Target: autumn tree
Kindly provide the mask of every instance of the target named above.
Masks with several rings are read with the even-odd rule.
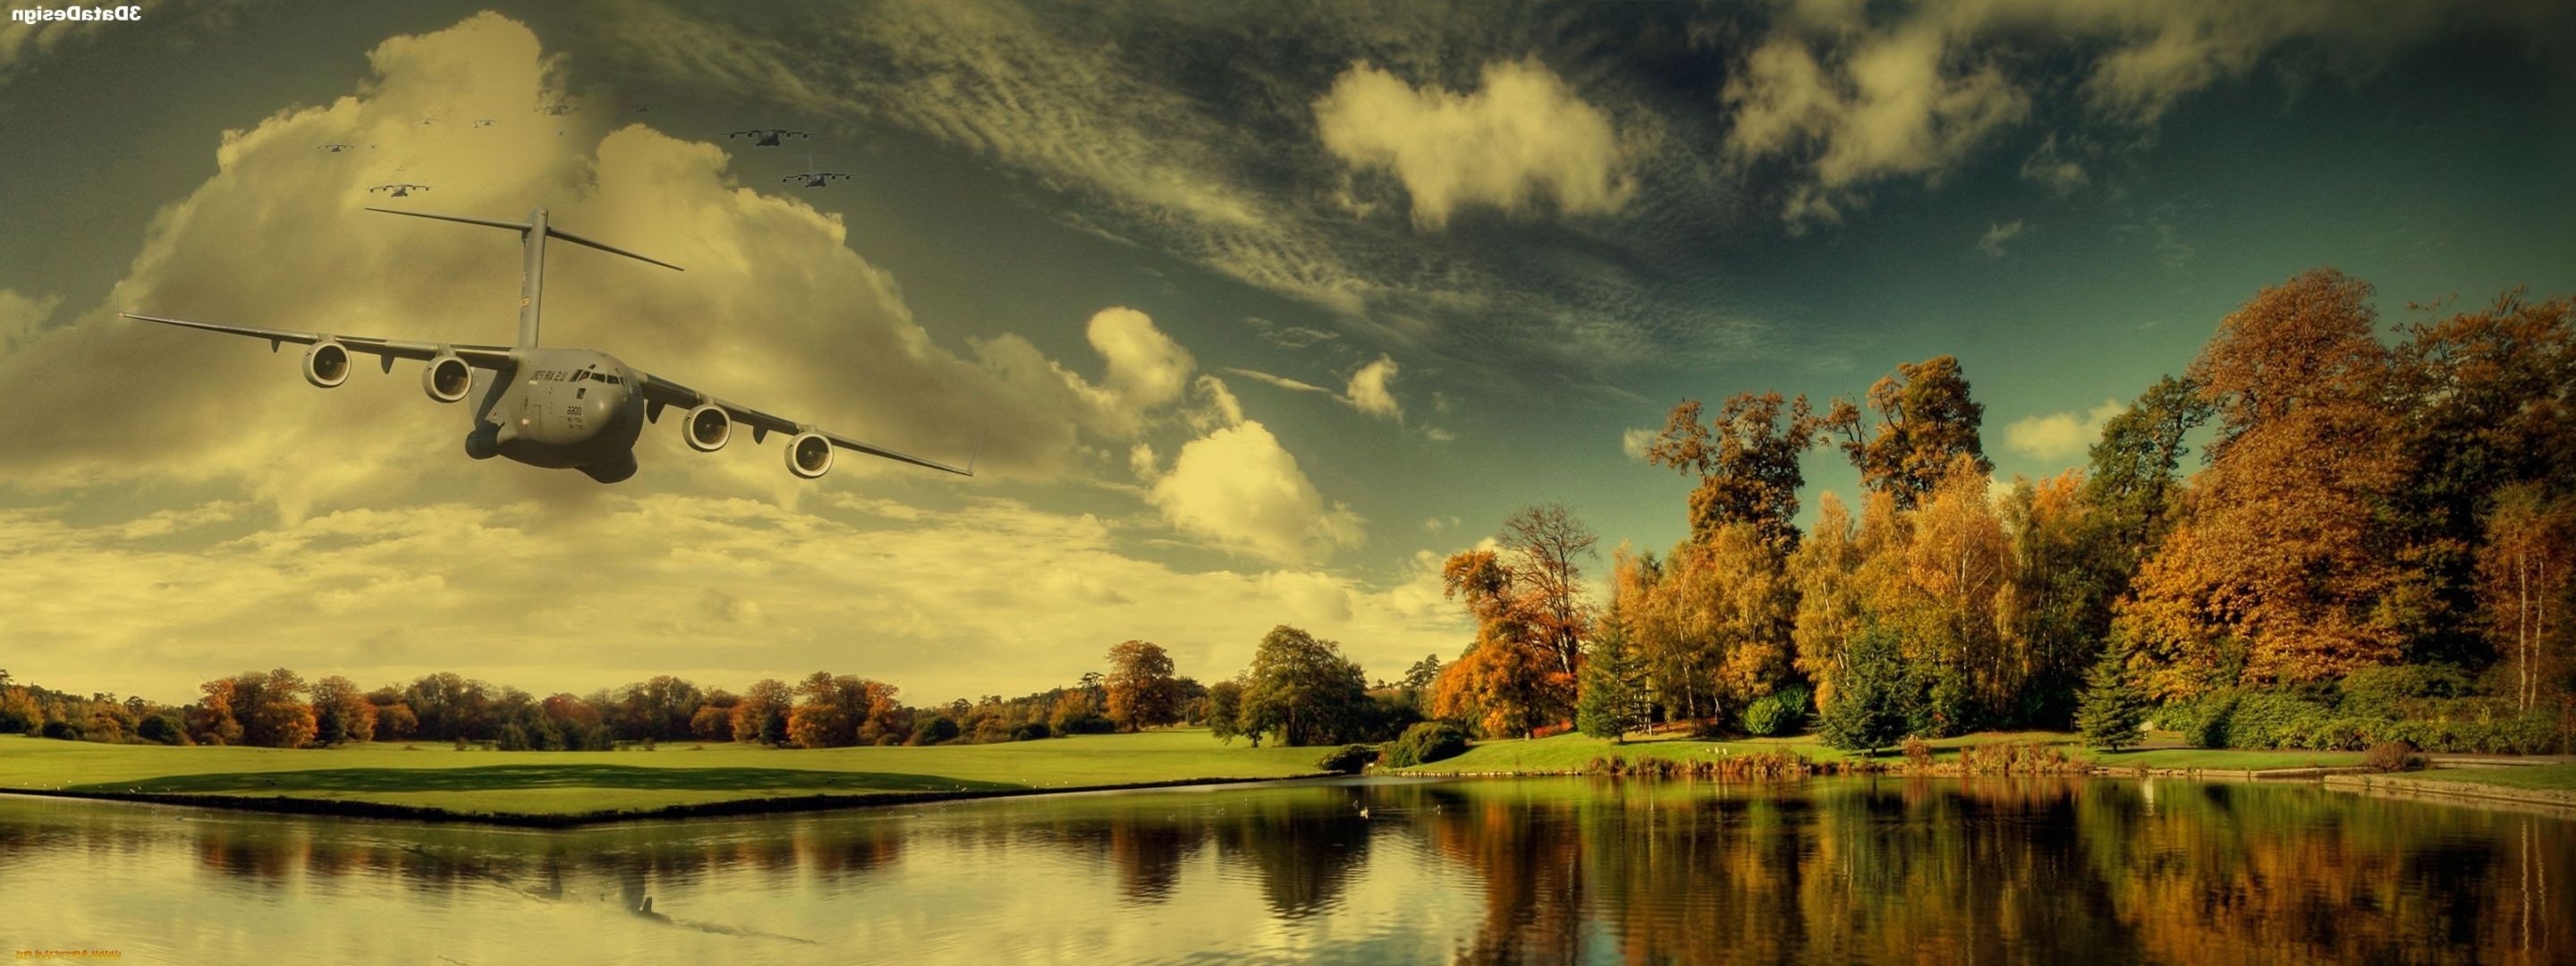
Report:
[[[776,679],[763,679],[750,686],[730,714],[733,740],[743,743],[756,743],[773,747],[786,745],[790,739],[788,728],[794,693],[788,685]]]
[[[1342,656],[1337,643],[1318,639],[1300,629],[1281,624],[1267,634],[1257,647],[1240,696],[1240,729],[1247,735],[1276,734],[1283,745],[1337,744],[1357,737],[1367,700],[1363,670]]]
[[[1648,461],[1700,478],[1689,497],[1690,534],[1699,541],[1728,523],[1752,524],[1765,539],[1785,553],[1797,543],[1798,491],[1804,481],[1800,459],[1815,441],[1826,420],[1814,414],[1804,394],[1787,401],[1777,392],[1758,394],[1747,392],[1729,398],[1704,425],[1701,421],[1702,406],[1695,400],[1684,400],[1668,414],[1666,426],[1646,450]]]
[[[1528,508],[1507,519],[1496,550],[1477,549],[1455,554],[1443,564],[1445,595],[1462,602],[1477,624],[1477,637],[1460,659],[1440,670],[1432,707],[1439,716],[1480,721],[1489,734],[1527,734],[1540,725],[1568,717],[1573,709],[1577,666],[1593,615],[1581,579],[1580,560],[1594,555],[1597,538],[1559,504]]]
[[[1838,398],[1819,427],[1841,437],[1841,448],[1861,474],[1866,488],[1891,494],[1900,509],[1910,509],[1947,474],[1955,456],[1973,458],[1980,471],[1991,471],[1991,463],[1983,456],[1980,429],[1984,407],[1970,398],[1969,385],[1955,356],[1941,355],[1920,363],[1903,363],[1872,386],[1865,399],[1876,422],[1866,422],[1858,406]]]
[[[2545,686],[2564,676],[2570,654],[2567,609],[2576,599],[2576,498],[2549,499],[2538,485],[2525,483],[2511,487],[2498,497],[2487,521],[2487,539],[2480,562],[2481,588],[2489,627],[2500,655],[2512,670],[2513,698],[2517,711],[2530,712]]]
[[[2108,631],[2116,576],[2107,558],[2118,552],[2102,543],[2111,531],[2097,525],[2082,495],[2085,489],[2081,471],[2071,470],[2035,483],[2018,477],[1998,508],[2009,543],[2008,573],[1995,607],[2007,650],[2016,655],[2022,681],[2009,707],[1996,708],[2000,724],[2061,730],[2072,721],[2078,693]]]
[[[2389,353],[2374,337],[2369,285],[2323,269],[2265,290],[2228,317],[2190,372],[2220,422],[2209,466],[2194,478],[2186,520],[2142,568],[2121,618],[2123,631],[2167,670],[2151,677],[2166,694],[2186,693],[2239,679],[2285,683],[2315,681],[2400,658],[2402,611],[2388,608],[2401,576],[2400,553],[2378,511],[2401,469],[2388,405]]]
[[[230,677],[201,683],[202,698],[187,709],[184,716],[189,736],[196,744],[225,745],[240,743],[243,729],[237,713],[235,682]]]
[[[801,681],[795,689],[796,704],[788,714],[787,735],[797,746],[806,748],[846,747],[856,743],[860,685],[855,677],[836,677],[827,671],[816,671]]]
[[[315,740],[327,746],[351,742],[365,742],[373,739],[376,727],[377,712],[375,707],[351,680],[334,674],[315,682],[312,689],[312,702],[316,725]]]
[[[1902,547],[1902,578],[1885,585],[1877,615],[1905,638],[1906,656],[1930,682],[1929,710],[1940,733],[1953,734],[1991,723],[1998,709],[2010,707],[2027,667],[2014,641],[2006,641],[1997,618],[1999,599],[2011,574],[2010,544],[1988,494],[1989,476],[1981,461],[1960,453],[1911,520],[1910,538]]]
[[[1108,653],[1109,671],[1105,679],[1108,718],[1122,730],[1132,732],[1144,728],[1171,725],[1181,720],[1180,696],[1172,659],[1161,646],[1139,640],[1130,640],[1115,646]]]
[[[248,672],[235,676],[233,690],[242,729],[242,743],[260,747],[297,748],[310,743],[316,732],[315,713],[306,698],[309,687],[300,676],[288,669],[278,668],[266,673]]]
[[[1787,572],[1798,600],[1792,633],[1795,669],[1813,683],[1819,708],[1832,700],[1840,674],[1843,645],[1867,623],[1859,572],[1866,555],[1853,522],[1841,500],[1828,491],[1819,498],[1817,524],[1787,561]]]

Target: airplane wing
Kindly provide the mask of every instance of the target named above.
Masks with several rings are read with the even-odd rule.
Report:
[[[494,370],[506,370],[512,367],[511,348],[503,346],[455,345],[336,334],[301,332],[219,324],[130,313],[119,313],[130,319],[270,340],[273,352],[283,343],[310,345],[328,337],[354,352],[370,353],[382,357],[384,367],[389,370],[394,359],[428,360],[438,355],[442,349],[452,352],[473,367]]]
[[[755,444],[768,432],[793,434],[811,430],[841,448],[965,476],[973,476],[972,465],[961,468],[891,450],[811,427],[775,415],[719,399],[651,373],[641,373],[643,392],[649,405],[693,407],[701,405],[716,405],[734,419],[754,429]]]

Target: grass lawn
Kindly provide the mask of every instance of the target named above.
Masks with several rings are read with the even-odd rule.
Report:
[[[2576,791],[2576,764],[2563,763],[2550,765],[2473,768],[2443,768],[2395,776],[2431,782],[2451,782],[2497,786],[2524,789]]]
[[[2138,749],[2115,752],[2084,750],[2080,754],[2098,765],[2123,768],[2250,770],[2319,767],[2340,767],[2360,765],[2363,753],[2326,751],[2208,749],[2177,747]]]
[[[1323,748],[1260,748],[1219,744],[1202,729],[1178,729],[1129,735],[1104,735],[985,745],[787,750],[717,744],[668,743],[651,752],[463,752],[437,742],[370,744],[323,750],[112,745],[0,735],[0,789],[55,789],[96,792],[205,794],[376,802],[470,813],[564,814],[637,810],[743,799],[830,794],[1019,790],[1225,778],[1267,778],[1314,774]]]

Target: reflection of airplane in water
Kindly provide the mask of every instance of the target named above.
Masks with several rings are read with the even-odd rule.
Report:
[[[730,139],[737,137],[753,137],[753,146],[780,146],[782,137],[810,138],[812,134],[808,132],[786,129],[770,128],[772,129],[751,129],[728,132],[726,136]]]
[[[426,192],[432,190],[432,186],[406,183],[393,183],[369,188],[370,193],[390,191],[390,197],[407,197],[412,191]]]
[[[737,422],[750,426],[755,444],[771,433],[789,434],[785,463],[793,475],[811,480],[831,469],[835,447],[971,477],[972,461],[960,468],[890,450],[718,398],[626,364],[603,351],[538,346],[545,240],[555,238],[676,270],[676,266],[553,228],[541,206],[524,223],[373,208],[368,210],[508,229],[521,233],[524,253],[519,332],[515,345],[457,345],[237,326],[127,313],[127,318],[266,339],[275,351],[283,342],[309,346],[302,366],[308,382],[323,389],[342,385],[352,368],[352,351],[376,355],[388,373],[395,359],[425,360],[422,388],[435,402],[454,403],[476,396],[465,450],[475,460],[499,456],[542,468],[576,469],[602,484],[626,480],[638,469],[632,449],[646,423],[655,422],[665,407],[684,407],[683,438],[695,451],[712,452],[726,445]]]
[[[802,181],[804,187],[813,188],[827,188],[831,179],[850,179],[851,174],[816,170],[811,154],[809,156],[808,171],[784,176],[779,179],[782,183]]]

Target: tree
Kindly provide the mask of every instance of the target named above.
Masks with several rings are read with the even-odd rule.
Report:
[[[1580,560],[1596,556],[1597,537],[1560,503],[1523,508],[1505,520],[1499,539],[1509,558],[1510,583],[1523,597],[1517,606],[1525,615],[1533,641],[1553,657],[1557,672],[1571,679],[1592,621],[1591,608],[1581,578]]]
[[[243,730],[235,710],[236,692],[234,679],[224,678],[205,682],[200,687],[203,697],[188,709],[185,716],[190,737],[196,744],[225,745],[239,743]]]
[[[1429,689],[1439,677],[1442,668],[1442,664],[1436,653],[1428,654],[1421,660],[1408,667],[1405,675],[1398,684],[1401,689],[1412,692],[1419,692]]]
[[[1228,745],[1234,737],[1244,733],[1242,726],[1242,701],[1244,686],[1239,680],[1219,681],[1208,687],[1208,724],[1212,735]]]
[[[279,668],[267,673],[247,672],[234,678],[234,688],[244,743],[258,747],[297,748],[310,743],[317,731],[313,708],[305,701],[308,685],[291,670]]]
[[[2389,353],[2374,337],[2369,285],[2323,269],[2267,289],[2228,316],[2189,374],[2220,420],[2209,466],[2193,479],[2186,518],[2141,570],[2121,617],[2123,631],[2166,671],[2149,680],[2170,695],[2246,680],[2290,684],[2322,680],[2400,659],[2411,609],[2400,605],[2407,550],[2382,511],[2402,469],[2390,404]]]
[[[2498,496],[2487,522],[2487,541],[2479,563],[2485,609],[2498,652],[2513,668],[2514,707],[2525,714],[2533,709],[2544,684],[2564,671],[2569,637],[2565,609],[2576,596],[2576,498],[2549,499],[2536,484],[2518,484]]]
[[[1833,747],[1875,755],[1877,749],[1891,745],[1907,733],[1915,712],[1916,690],[1905,669],[1895,631],[1872,624],[1847,642],[1840,685],[1833,702],[1823,705],[1818,724],[1818,735]]]
[[[1443,566],[1445,596],[1461,600],[1477,623],[1477,639],[1459,660],[1440,670],[1433,698],[1434,713],[1448,717],[1480,720],[1489,734],[1526,734],[1545,722],[1561,720],[1573,711],[1576,665],[1592,618],[1576,560],[1591,555],[1597,539],[1560,505],[1526,508],[1506,521],[1499,550],[1474,549],[1451,556]]]
[[[2081,502],[2092,511],[2095,526],[2106,533],[2096,539],[2108,551],[2103,558],[2118,585],[2124,585],[2175,522],[2177,508],[2173,497],[2180,484],[2177,474],[2186,436],[2211,418],[2216,410],[2190,379],[2166,376],[2105,424],[2101,437],[2089,448],[2089,470],[2084,479]]]
[[[1130,640],[1113,647],[1108,654],[1110,670],[1104,682],[1107,695],[1107,717],[1123,731],[1133,732],[1142,728],[1172,725],[1181,720],[1179,689],[1172,660],[1164,649],[1149,642]]]
[[[1844,438],[1841,446],[1869,489],[1893,495],[1899,509],[1910,509],[1933,490],[1958,455],[1973,459],[1981,471],[1991,471],[1991,463],[1983,456],[1980,435],[1983,406],[1970,398],[1969,385],[1955,356],[1941,355],[1920,363],[1901,363],[1894,373],[1877,381],[1867,393],[1867,404],[1878,419],[1874,427],[1864,427],[1860,409],[1848,400],[1837,400],[1819,426]]]
[[[1647,461],[1700,477],[1688,500],[1691,538],[1699,541],[1728,523],[1753,524],[1767,541],[1785,552],[1797,544],[1798,490],[1804,483],[1800,458],[1814,443],[1826,420],[1814,414],[1804,394],[1785,402],[1778,392],[1742,393],[1728,399],[1705,425],[1700,424],[1701,404],[1687,399],[1669,412],[1665,429],[1647,449]]]
[[[1865,556],[1847,509],[1830,491],[1820,496],[1816,528],[1791,556],[1786,567],[1798,600],[1792,633],[1795,669],[1813,683],[1819,707],[1833,699],[1841,668],[1842,646],[1866,624],[1858,573]]]
[[[789,716],[793,700],[793,693],[787,684],[776,679],[763,679],[750,686],[731,714],[732,731],[735,742],[754,743],[775,747],[785,745],[789,739]]]
[[[1645,724],[1643,695],[1636,666],[1616,605],[1604,621],[1584,665],[1576,715],[1577,726],[1585,735],[1623,742],[1625,733]]]
[[[329,746],[350,742],[365,742],[373,739],[378,715],[377,710],[353,682],[344,676],[332,675],[317,681],[312,690],[317,742]]]
[[[1242,732],[1253,735],[1276,733],[1283,745],[1338,744],[1355,737],[1367,700],[1363,673],[1357,665],[1342,657],[1337,643],[1317,639],[1301,629],[1279,624],[1259,643],[1241,695]]]
[[[850,692],[856,689],[856,679],[850,677],[851,686],[845,688],[829,671],[816,671],[800,682],[795,691],[797,703],[789,713],[787,727],[788,737],[801,748],[847,747],[856,743],[856,729],[859,712]]]
[[[2093,665],[2076,719],[2077,726],[2087,747],[2115,751],[2137,742],[2146,712],[2146,699],[2128,678],[2129,649],[2123,640],[2115,638]]]

